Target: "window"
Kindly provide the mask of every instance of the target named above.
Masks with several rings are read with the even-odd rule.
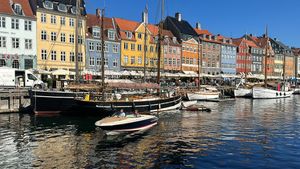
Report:
[[[6,66],[6,63],[4,59],[0,59],[0,67]]]
[[[132,32],[130,32],[126,31],[125,33],[127,38],[130,39],[132,38]]]
[[[19,15],[23,15],[23,13],[22,8],[20,4],[14,4],[14,12]]]
[[[41,40],[47,40],[47,32],[43,30],[41,32]]]
[[[89,62],[90,60],[89,64],[90,66],[94,66],[95,64],[95,58],[94,57],[90,57]]]
[[[56,41],[56,32],[51,32],[51,41]]]
[[[74,52],[70,52],[70,62],[75,62],[75,56]]]
[[[131,64],[135,64],[135,56],[131,56]]]
[[[33,59],[24,59],[24,68],[27,69],[32,69],[33,67]],[[29,74],[32,76],[36,79],[33,75]]]
[[[99,65],[101,64],[101,59],[100,58],[96,58],[96,64]]]
[[[142,34],[140,33],[138,33],[138,38],[141,39],[142,39]]]
[[[164,64],[167,65],[168,61],[167,62],[167,58],[164,58]]]
[[[69,35],[69,41],[70,43],[74,43],[74,35]]]
[[[65,17],[60,17],[60,24],[64,26],[65,26],[66,21],[65,23]]]
[[[135,44],[131,44],[131,51],[134,51],[135,49]]]
[[[25,39],[25,49],[32,49],[32,40],[30,39]]]
[[[25,19],[24,23],[24,27],[25,31],[31,31],[32,29],[32,21],[26,21]]]
[[[100,28],[98,28],[94,27],[93,30],[93,37],[100,38]]]
[[[117,67],[118,65],[118,63],[117,59],[114,59],[113,62],[113,67]]]
[[[19,48],[19,38],[12,38],[12,48]]]
[[[47,51],[43,49],[41,51],[41,59],[43,60],[47,60]]]
[[[74,20],[75,19],[71,18],[69,20],[69,26],[74,27]]]
[[[61,33],[61,42],[66,42],[65,33]]]
[[[47,2],[46,0],[43,4],[46,9],[53,9],[53,3],[52,2],[47,0]]]
[[[1,37],[0,35],[0,49],[1,47],[4,48],[6,47],[6,37]]]
[[[115,40],[115,32],[113,31],[108,31],[108,36],[109,40]]]
[[[124,56],[124,63],[127,64],[128,64],[128,56]]]
[[[56,24],[56,16],[52,15],[51,16],[51,24]]]
[[[138,44],[138,51],[142,51],[142,45]]]
[[[142,56],[139,56],[138,59],[138,64],[141,65],[142,63]]]
[[[58,10],[62,12],[67,12],[67,8],[66,5],[62,4],[59,4],[58,6]]]
[[[108,60],[109,59],[105,58],[104,63],[105,66],[108,66]]]
[[[90,51],[94,51],[95,47],[94,49],[94,43],[93,42],[89,42],[89,49]]]
[[[83,38],[80,34],[78,37],[78,44],[83,44]]]
[[[124,49],[127,50],[128,50],[128,43],[124,43]]]
[[[63,51],[61,51],[61,61],[64,61],[62,62],[66,61],[66,53]]]
[[[12,64],[12,68],[20,69],[19,68],[19,61],[18,60],[14,60]]]
[[[41,13],[41,21],[42,23],[46,23],[46,14],[45,13]]]
[[[150,46],[150,51],[152,54],[154,50],[153,46]]]
[[[51,60],[55,61],[56,59],[56,51],[51,51]]]
[[[13,19],[12,17],[11,22],[11,28],[14,29],[19,29],[19,19]]]
[[[104,47],[104,51],[107,52],[109,51],[108,44],[105,43]]]
[[[115,44],[113,46],[113,53],[118,53],[118,46],[119,45]]]
[[[96,48],[97,52],[100,52],[102,49],[102,45],[100,43],[96,43]]]
[[[82,53],[78,53],[78,62],[83,62],[83,57]]]
[[[169,58],[168,61],[168,62],[171,67],[172,63],[172,58]]]
[[[6,18],[4,17],[0,17],[0,29],[1,27],[4,28],[6,27]]]
[[[79,28],[82,28],[83,24],[82,20],[79,20],[78,25]]]

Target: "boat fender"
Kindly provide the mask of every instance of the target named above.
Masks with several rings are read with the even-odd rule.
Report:
[[[278,93],[276,91],[276,96],[278,96]]]
[[[280,93],[280,96],[282,96],[282,93]]]
[[[284,96],[286,96],[286,93],[284,93]]]

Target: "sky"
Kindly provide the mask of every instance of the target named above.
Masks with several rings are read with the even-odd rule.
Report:
[[[265,31],[266,25],[268,25],[269,35],[274,38],[278,39],[287,45],[293,47],[300,47],[300,0],[205,0],[165,0],[164,16],[174,16],[176,12],[180,12],[182,15],[182,19],[187,20],[194,28],[196,23],[200,21],[202,29],[206,29],[215,34],[221,34],[228,37],[238,38],[246,33],[258,36],[262,35]],[[87,13],[95,13],[96,8],[105,8],[105,15],[109,17],[117,17],[137,21],[141,21],[142,12],[145,8],[146,4],[148,4],[149,16],[149,23],[156,23],[160,20],[161,2],[160,0],[85,0],[86,4]]]

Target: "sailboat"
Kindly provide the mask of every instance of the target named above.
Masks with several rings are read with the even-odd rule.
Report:
[[[159,23],[158,47],[158,52],[157,75],[157,84],[158,88],[157,93],[158,96],[154,96],[152,95],[147,97],[143,96],[128,96],[127,98],[118,100],[114,99],[109,100],[104,98],[105,94],[104,95],[105,89],[102,90],[102,100],[95,100],[87,98],[88,99],[75,99],[77,105],[76,111],[82,114],[88,114],[108,116],[113,112],[122,111],[127,112],[131,112],[138,111],[139,113],[146,112],[158,112],[172,110],[181,108],[181,96],[177,95],[173,96],[162,96],[159,88],[160,84],[160,65],[162,46],[161,48],[163,38],[162,35],[162,22]],[[104,78],[104,72],[102,68],[102,78]],[[102,52],[102,56],[105,54]],[[102,85],[104,89],[104,87],[106,86]],[[103,62],[100,64],[104,64]],[[104,45],[104,43],[101,44]],[[102,16],[103,18],[103,13]]]
[[[253,99],[271,99],[282,98],[286,98],[291,96],[293,92],[291,91],[286,91],[285,88],[285,81],[284,84],[284,90],[282,90],[279,88],[276,90],[267,88],[267,58],[270,52],[268,51],[269,45],[269,41],[268,32],[266,28],[266,35],[265,33],[266,38],[266,42],[265,53],[265,61],[264,59],[265,65],[265,70],[264,75],[265,73],[265,80],[264,78],[265,84],[265,86],[263,87],[254,87],[252,90],[253,95]],[[285,54],[284,56],[284,64],[283,69],[284,71],[283,75],[283,79],[285,79]]]

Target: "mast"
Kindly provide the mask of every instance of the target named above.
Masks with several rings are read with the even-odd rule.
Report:
[[[268,27],[266,27],[266,36],[265,34],[266,38],[266,42],[265,55],[265,62],[264,60],[265,64],[265,68],[264,66],[265,70],[264,69],[265,73],[264,72],[265,76],[264,85],[266,89],[267,87],[267,64],[268,50],[269,37],[268,36]]]
[[[198,88],[200,91],[200,83],[201,85],[200,81],[201,67],[202,63],[201,62],[202,58],[201,60],[200,56],[201,58],[200,53],[200,37],[198,37],[199,41],[198,42]]]
[[[104,75],[105,69],[104,71],[105,67],[104,65],[105,63],[105,56],[104,58],[105,51],[104,53],[105,49],[104,33],[104,9],[102,9],[101,12],[101,44],[102,48],[101,53],[101,76],[102,82],[101,80],[102,88],[102,100],[105,100],[105,89],[104,91],[105,79]]]
[[[147,23],[146,19],[148,16],[148,11],[147,6],[144,12],[144,15],[147,15],[142,17],[144,18],[144,21],[145,30],[144,35],[144,68],[143,72],[144,74],[143,81],[145,84],[146,80],[146,63],[147,55],[146,57],[147,53],[147,49],[146,51],[147,45]]]
[[[283,88],[285,92],[285,86],[286,88],[285,83],[285,72],[286,58],[286,51],[284,48],[283,55],[283,76],[284,88]]]
[[[77,0],[76,3],[76,19],[75,24],[76,22],[75,27],[75,39],[76,37],[75,42],[75,81],[77,85],[79,82],[79,65],[78,60],[79,62],[78,57],[78,31],[79,23],[80,7],[80,0]]]
[[[157,84],[159,85],[158,94],[159,96],[160,94],[160,70],[161,62],[160,64],[161,60],[161,47],[162,43],[161,45],[163,39],[162,32],[163,23],[164,7],[164,0],[162,0],[161,15],[161,20],[159,24],[159,28],[158,43],[158,56],[157,71]]]

